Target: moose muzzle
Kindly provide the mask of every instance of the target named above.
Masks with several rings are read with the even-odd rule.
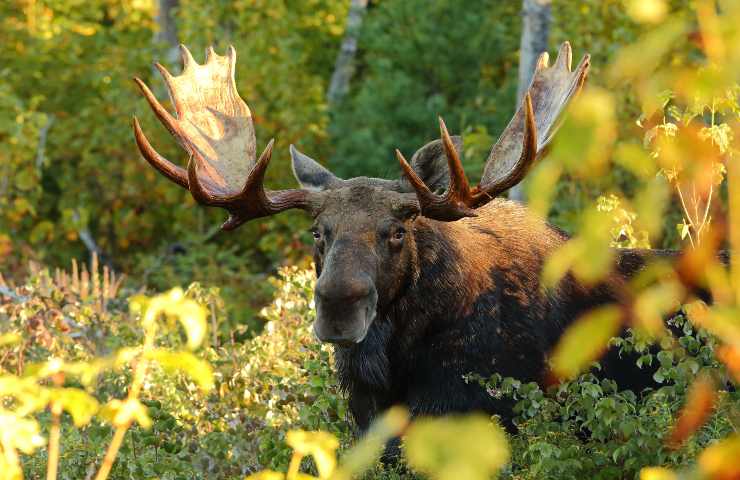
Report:
[[[316,319],[313,330],[320,341],[344,345],[360,343],[365,337],[370,326],[375,318],[378,296],[373,277],[370,272],[374,271],[364,260],[374,257],[367,247],[360,242],[345,238],[335,242],[325,261],[315,289]]]

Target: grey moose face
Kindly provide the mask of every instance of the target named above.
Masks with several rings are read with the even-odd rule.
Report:
[[[340,180],[313,160],[291,148],[295,176],[304,188],[311,189],[320,199],[313,214],[314,259],[318,277],[315,290],[316,318],[314,325],[315,334],[321,341],[344,345],[356,344],[364,339],[379,310],[388,305],[395,298],[413,270],[416,256],[412,224],[419,212],[418,202],[412,194],[398,192],[398,183],[368,178],[357,178],[350,180]]]
[[[318,278],[315,290],[316,318],[314,329],[316,335],[321,341],[349,345],[363,341],[379,310],[391,302],[408,279],[416,256],[412,224],[418,212],[417,203],[408,201],[407,196],[381,188],[359,184],[325,192],[324,205],[316,215],[312,229],[314,240],[314,257]]]

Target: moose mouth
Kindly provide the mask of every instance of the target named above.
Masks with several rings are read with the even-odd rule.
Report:
[[[328,302],[316,296],[316,319],[313,326],[314,333],[321,342],[334,344],[347,347],[361,343],[365,338],[372,323],[376,316],[377,294],[374,289],[369,295],[360,299],[334,302]]]

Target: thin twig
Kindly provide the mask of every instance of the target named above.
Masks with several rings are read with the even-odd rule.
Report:
[[[59,460],[60,429],[60,420],[62,408],[61,402],[57,401],[53,402],[51,406],[52,418],[52,422],[49,435],[48,459],[47,474],[47,480],[56,480]]]
[[[126,433],[132,423],[132,419],[128,418],[125,423],[117,426],[115,432],[96,477],[95,480],[106,480],[111,470]],[[142,350],[142,356],[138,361],[134,369],[134,377],[127,396],[127,401],[132,401],[138,398],[146,376],[148,364],[149,363],[144,357],[147,351],[153,346],[154,340],[154,332],[151,330],[146,333],[144,343]]]
[[[698,230],[697,235],[700,235],[703,230],[707,224],[709,211],[713,196],[713,185],[710,185],[709,195],[707,199],[706,206],[702,221]]]

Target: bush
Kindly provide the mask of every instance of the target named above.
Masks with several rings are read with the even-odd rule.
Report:
[[[535,383],[524,384],[513,378],[502,378],[497,375],[489,379],[471,378],[480,382],[492,396],[515,399],[516,423],[520,432],[511,439],[514,458],[508,474],[513,478],[632,478],[644,467],[652,465],[690,466],[704,448],[736,431],[740,406],[740,393],[722,389],[706,424],[680,448],[671,447],[668,434],[673,429],[675,417],[691,396],[691,383],[698,377],[708,380],[699,387],[713,393],[714,383],[726,385],[731,381],[725,368],[716,358],[717,339],[702,330],[696,330],[681,314],[669,321],[681,336],[664,340],[662,349],[650,348],[650,344],[630,330],[625,337],[612,339],[612,344],[619,346],[620,354],[629,355],[638,351],[637,364],[641,368],[657,367],[654,377],[659,386],[642,392],[618,391],[616,382],[600,375],[598,362],[592,371],[545,390]]]

